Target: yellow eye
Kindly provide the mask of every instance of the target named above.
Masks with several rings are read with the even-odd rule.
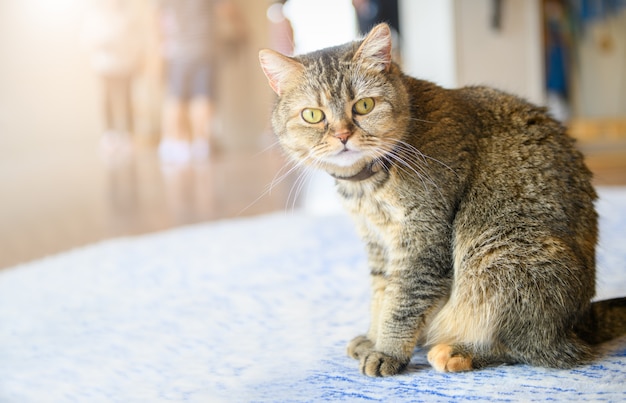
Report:
[[[371,112],[374,107],[375,103],[373,98],[369,97],[358,100],[354,105],[353,108],[354,113],[358,114],[359,115],[365,115]]]
[[[325,117],[324,113],[320,109],[314,108],[305,108],[301,113],[302,118],[307,122],[313,124],[315,124],[321,122]]]

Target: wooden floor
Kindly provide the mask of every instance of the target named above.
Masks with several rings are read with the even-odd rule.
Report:
[[[15,161],[0,161],[0,190],[3,206],[0,210],[0,268],[6,267],[109,238],[153,232],[179,226],[227,218],[240,217],[294,208],[296,195],[290,194],[294,177],[290,175],[278,184],[278,177],[284,172],[285,162],[279,153],[274,151],[233,153],[214,156],[208,163],[196,163],[185,166],[164,166],[159,162],[154,148],[137,149],[132,157],[108,162],[101,158],[96,147],[88,149],[80,148],[33,156]]]
[[[284,171],[285,162],[277,151],[231,153],[214,156],[209,163],[176,168],[160,165],[153,148],[141,148],[136,150],[132,158],[108,163],[100,157],[96,148],[78,148],[11,160],[0,161],[0,190],[2,205],[0,212],[0,269],[109,238],[147,233],[195,223],[292,209],[298,204],[292,191],[295,178],[293,174],[276,184],[276,180]],[[588,164],[595,174],[595,185],[626,185],[626,149],[608,150],[588,151]]]

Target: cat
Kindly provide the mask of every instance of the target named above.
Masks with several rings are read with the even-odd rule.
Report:
[[[273,129],[287,155],[297,163],[322,169],[335,178],[337,192],[355,222],[359,233],[366,245],[372,281],[371,322],[368,332],[350,341],[347,354],[360,361],[360,371],[367,376],[391,376],[407,368],[416,346],[428,348],[427,360],[437,371],[465,371],[503,363],[518,363],[557,368],[568,368],[589,362],[594,356],[593,345],[626,333],[626,298],[590,303],[595,293],[595,249],[598,233],[591,174],[564,128],[543,109],[514,96],[486,87],[448,89],[404,75],[391,56],[392,44],[389,27],[383,23],[373,28],[362,40],[290,58],[271,50],[259,51],[261,67],[278,97],[272,115]]]

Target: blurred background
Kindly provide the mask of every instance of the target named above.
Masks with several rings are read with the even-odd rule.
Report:
[[[258,49],[270,47],[286,52],[300,53],[353,40],[378,21],[387,21],[395,28],[397,60],[409,74],[451,87],[473,84],[493,85],[549,107],[554,115],[569,125],[595,174],[596,185],[626,185],[626,0],[333,0],[216,0],[199,7],[194,0],[0,0],[0,241],[0,268],[9,266],[112,237],[136,235],[194,223],[300,208],[322,209],[332,195],[327,177],[300,179],[298,172],[290,172],[273,138],[268,122],[273,96],[257,63]],[[170,87],[177,66],[172,45],[175,38],[202,38],[211,49],[208,57],[211,80],[211,93],[198,101],[174,96]],[[131,63],[113,65],[111,59],[117,53]],[[206,32],[199,28],[199,18],[209,23]],[[116,34],[123,48],[112,46]]]

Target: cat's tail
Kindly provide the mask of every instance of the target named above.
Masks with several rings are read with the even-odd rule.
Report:
[[[591,303],[589,312],[585,316],[579,323],[575,330],[579,337],[591,344],[598,344],[608,341],[626,334],[626,297],[599,301]]]

